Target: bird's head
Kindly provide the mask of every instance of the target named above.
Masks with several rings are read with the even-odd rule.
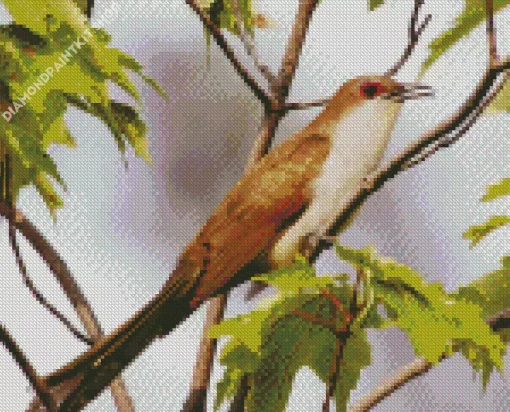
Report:
[[[319,123],[335,123],[349,115],[354,111],[363,107],[376,107],[382,111],[392,115],[399,112],[401,104],[407,100],[416,99],[431,95],[432,91],[430,87],[416,83],[400,83],[388,76],[370,75],[372,76],[360,76],[347,81],[342,85],[331,99],[322,114],[318,117]]]
[[[415,99],[426,96],[430,96],[432,93],[430,87],[416,83],[404,83],[398,82],[390,77],[373,75],[374,76],[363,76],[357,77],[348,81],[338,90],[333,99],[354,105],[365,101],[378,100],[389,101],[397,103],[402,103],[407,100]]]

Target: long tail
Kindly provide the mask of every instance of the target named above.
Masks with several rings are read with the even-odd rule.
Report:
[[[129,320],[110,335],[104,338],[81,356],[46,379],[46,384],[59,406],[59,411],[71,412],[80,410],[103,391],[117,375],[137,357],[155,338],[166,334],[180,324],[193,312],[194,308],[191,304],[197,278],[198,265],[190,265],[189,261],[177,268],[168,282],[158,294]]]

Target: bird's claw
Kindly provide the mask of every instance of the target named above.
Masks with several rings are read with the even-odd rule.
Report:
[[[328,236],[323,234],[319,234],[322,232],[315,231],[309,233],[305,236],[301,250],[301,252],[308,260],[312,257],[319,247],[323,245],[329,247],[333,246],[336,239],[335,236]]]

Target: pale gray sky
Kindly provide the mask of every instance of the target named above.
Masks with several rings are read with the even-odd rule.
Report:
[[[206,46],[200,22],[181,0],[154,1],[118,0],[96,0],[93,24],[115,2],[120,5],[118,19],[105,21],[105,27],[113,36],[114,45],[133,54],[171,95],[167,103],[140,82],[144,102],[143,116],[147,120],[154,168],[128,155],[129,169],[125,171],[113,139],[100,122],[73,110],[66,116],[79,144],[78,150],[58,149],[53,154],[70,189],[64,198],[66,204],[54,223],[33,189],[23,191],[20,207],[42,229],[72,269],[108,331],[113,329],[156,293],[174,265],[179,252],[241,173],[260,118],[260,107],[214,45],[211,49],[211,65],[206,68]],[[391,182],[368,201],[352,227],[340,239],[353,246],[373,245],[382,253],[414,266],[432,281],[441,281],[451,290],[499,266],[499,257],[509,253],[509,229],[500,230],[471,251],[460,235],[469,226],[493,214],[509,214],[508,201],[482,205],[477,201],[486,185],[510,174],[509,115],[501,114],[483,118],[460,143]],[[411,0],[389,0],[378,11],[368,14],[365,0],[322,1],[315,14],[291,95],[293,102],[326,98],[347,78],[361,74],[383,72],[398,59],[406,44],[407,24],[412,5]],[[41,372],[48,373],[85,350],[49,315],[41,309],[23,288],[7,243],[6,226],[1,226],[0,247],[5,268],[1,278],[0,317]],[[203,310],[167,338],[152,346],[124,373],[139,411],[178,411],[186,395],[203,316]],[[395,131],[390,152],[394,153],[456,109],[484,71],[486,53],[482,27],[444,56],[422,79],[437,92],[434,99],[406,104]],[[379,412],[410,411],[508,411],[510,392],[506,379],[496,374],[484,395],[464,359],[454,357],[405,387],[375,409]],[[404,334],[392,330],[370,334],[375,362],[362,375],[354,400],[397,368],[414,358]],[[296,8],[298,0],[254,0],[256,9],[274,19],[277,27],[257,33],[257,42],[260,59],[276,70]],[[398,79],[414,80],[427,53],[427,42],[448,27],[463,7],[457,0],[428,0],[425,10],[433,14],[433,20],[414,56]],[[0,411],[22,411],[32,397],[28,385],[7,354],[0,350]],[[325,389],[310,371],[301,371],[287,411],[319,411]],[[51,276],[23,241],[23,252],[29,268],[46,295],[72,318],[76,319]],[[318,110],[290,114],[277,132],[280,140],[308,122]],[[510,50],[509,13],[504,12],[497,19],[502,51]],[[86,411],[114,411],[108,392],[88,407]],[[327,254],[318,262],[320,271],[336,270],[334,256]],[[231,314],[244,310],[240,292],[236,292],[227,311]],[[1,20],[9,20],[4,10]]]

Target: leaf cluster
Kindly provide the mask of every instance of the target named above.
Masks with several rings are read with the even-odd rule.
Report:
[[[371,248],[357,250],[337,245],[338,257],[351,264],[361,276],[361,284],[351,285],[346,275],[318,277],[310,266],[300,257],[292,267],[273,272],[258,278],[278,288],[280,294],[272,300],[266,301],[256,311],[223,322],[212,329],[212,337],[228,336],[229,340],[222,352],[221,361],[226,367],[225,375],[218,385],[216,408],[236,394],[244,378],[248,380],[250,389],[247,400],[248,411],[284,411],[297,373],[303,368],[309,368],[328,386],[333,384],[337,411],[346,410],[351,390],[356,388],[362,369],[371,363],[370,346],[366,339],[367,329],[398,327],[406,333],[416,353],[434,364],[455,351],[461,352],[471,364],[476,372],[481,372],[483,384],[487,383],[492,369],[502,369],[505,345],[500,336],[493,332],[484,320],[485,313],[476,299],[466,299],[466,294],[447,294],[440,284],[427,284],[419,273],[409,267],[378,256]]]
[[[53,145],[75,146],[75,142],[67,126],[64,116],[70,104],[104,121],[116,139],[119,148],[123,153],[129,144],[139,156],[149,161],[145,136],[146,130],[136,107],[114,101],[110,96],[109,85],[120,87],[138,103],[140,96],[128,73],[136,74],[162,93],[153,80],[143,74],[141,65],[128,54],[109,46],[110,36],[102,29],[90,28],[81,9],[74,1],[57,2],[30,0],[25,1],[5,0],[4,4],[16,22],[0,26],[0,104],[2,113],[11,113],[10,119],[0,121],[0,144],[13,158],[13,170],[12,193],[15,198],[20,189],[27,185],[35,185],[51,212],[63,204],[53,182],[65,185],[48,150]]]

